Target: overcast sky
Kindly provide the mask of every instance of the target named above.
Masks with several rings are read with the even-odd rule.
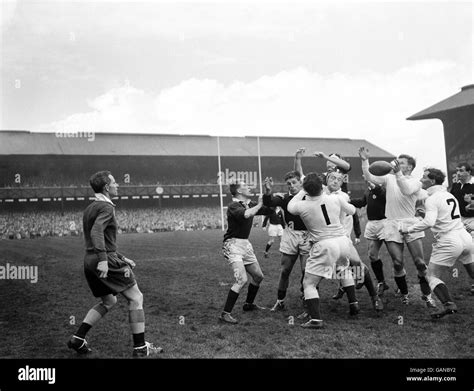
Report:
[[[439,120],[407,121],[407,117],[458,92],[462,86],[473,83],[473,7],[471,2],[287,2],[157,2],[75,2],[3,1],[1,25],[1,108],[0,129],[21,129],[35,131],[73,131],[120,132],[364,138],[394,154],[409,153],[418,158],[420,167],[430,165],[445,168],[442,124]]]

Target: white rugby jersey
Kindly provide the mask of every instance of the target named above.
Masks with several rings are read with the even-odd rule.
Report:
[[[346,236],[351,237],[351,235],[353,228],[353,219],[352,214],[348,214],[342,210],[341,209],[340,220],[345,230],[346,234]],[[345,202],[349,203],[350,199],[349,195],[341,190],[340,188],[339,190],[334,192],[330,192],[329,189],[326,189],[326,194],[334,196],[341,197]]]
[[[362,170],[367,180],[379,184],[386,186],[386,197],[385,216],[389,219],[395,219],[414,218],[416,211],[416,201],[426,197],[426,193],[423,192],[421,188],[421,182],[417,179],[410,175],[403,175],[400,171],[396,174],[389,174],[382,176],[373,176],[368,170],[369,164],[367,160],[362,162]]]
[[[424,219],[408,228],[408,232],[415,232],[424,230],[430,227],[435,236],[440,234],[464,228],[461,218],[459,204],[455,197],[450,193],[441,185],[436,185],[428,188],[428,197],[425,202],[426,213]]]
[[[300,216],[312,238],[316,241],[343,236],[346,236],[345,229],[340,220],[341,213],[353,215],[355,212],[355,207],[347,202],[339,196],[329,195],[323,193],[319,196],[315,197],[311,197],[307,196],[305,191],[301,190],[288,204],[288,211],[293,214]],[[306,200],[302,199],[306,194]]]

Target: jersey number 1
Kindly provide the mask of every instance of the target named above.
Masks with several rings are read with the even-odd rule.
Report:
[[[326,206],[325,204],[322,204],[321,207],[325,220],[326,224],[329,225],[331,224],[331,222],[328,215],[327,211]]]
[[[446,201],[448,205],[452,203],[453,204],[453,208],[451,212],[451,218],[454,219],[460,218],[460,216],[459,214],[455,214],[456,206],[457,206],[456,203],[455,199],[451,198],[449,199],[446,200]]]

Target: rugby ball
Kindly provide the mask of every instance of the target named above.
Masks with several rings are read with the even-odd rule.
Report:
[[[392,164],[388,162],[384,161],[374,161],[374,162],[370,164],[369,169],[368,169],[371,174],[377,176],[382,176],[387,174],[390,173],[393,168]]]

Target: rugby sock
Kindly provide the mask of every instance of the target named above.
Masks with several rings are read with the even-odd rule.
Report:
[[[85,338],[85,337],[87,333],[91,328],[92,326],[88,324],[83,322],[80,326],[76,333],[74,335],[81,338]]]
[[[346,292],[349,304],[352,303],[357,302],[355,287],[354,285],[352,285],[344,287],[345,292]]]
[[[136,347],[141,347],[145,345],[145,336],[144,332],[142,333],[133,334],[133,346]]]
[[[272,245],[272,244],[267,243],[265,250],[265,252],[269,252],[268,251]]]
[[[394,278],[398,288],[399,288],[401,294],[405,295],[408,294],[408,288],[405,275],[401,276],[395,276]]]
[[[375,275],[378,282],[384,282],[384,280],[383,265],[382,260],[378,259],[377,261],[371,262],[372,269]]]
[[[370,273],[368,268],[364,268],[364,284],[370,296],[372,297],[377,295],[373,282],[372,277],[371,279]]]
[[[278,300],[284,300],[286,296],[286,290],[278,290],[277,297]]]
[[[224,308],[224,312],[231,313],[232,310],[236,302],[239,295],[240,294],[236,292],[231,289],[230,289],[228,294]]]
[[[247,296],[246,301],[246,303],[252,304],[254,301],[256,296],[259,289],[259,286],[249,283]]]
[[[424,276],[418,276],[419,281],[420,285],[421,292],[426,296],[430,294],[431,292],[431,290],[429,284],[427,280]]]
[[[309,314],[311,319],[321,319],[320,308],[320,299],[318,298],[315,298],[311,299],[306,299],[305,301],[307,310]]]
[[[440,283],[434,288],[434,292],[441,302],[442,304],[446,304],[446,302],[452,302],[449,292],[445,284],[444,283]]]
[[[84,337],[91,327],[95,325],[108,311],[108,310],[102,303],[98,303],[93,307],[89,310],[80,327],[78,331],[82,335],[76,334],[74,335],[78,336],[84,339]]]
[[[134,309],[129,311],[129,321],[133,338],[134,343],[134,347],[142,347],[145,343],[144,339],[145,323],[145,317],[143,309]]]

